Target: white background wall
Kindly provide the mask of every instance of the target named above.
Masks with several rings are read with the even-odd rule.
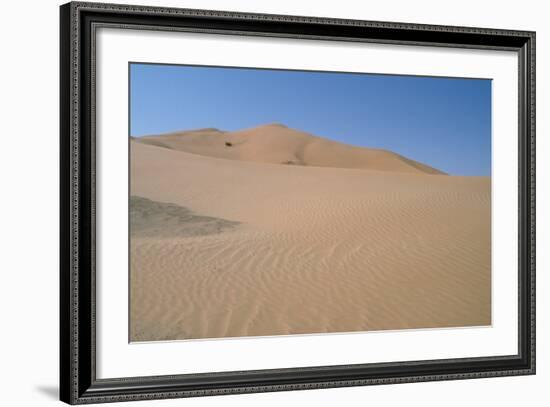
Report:
[[[58,0],[5,2],[1,8],[0,41],[0,230],[2,242],[0,254],[0,404],[7,406],[39,406],[57,404],[58,360],[58,39],[59,30]],[[392,405],[455,406],[491,404],[501,406],[528,404],[536,406],[546,405],[550,399],[550,352],[548,348],[550,333],[547,309],[550,309],[549,280],[545,272],[550,267],[548,254],[550,218],[545,208],[549,207],[550,192],[548,180],[550,145],[545,135],[549,130],[548,106],[550,95],[549,67],[550,49],[550,27],[547,23],[548,12],[543,1],[495,1],[463,0],[459,2],[390,0],[372,2],[349,0],[324,2],[317,0],[273,0],[269,1],[235,0],[141,1],[133,0],[133,4],[140,4],[301,15],[533,30],[537,31],[538,183],[538,302],[538,376],[442,382],[214,397],[194,399],[148,402],[148,405],[226,406],[333,405]]]

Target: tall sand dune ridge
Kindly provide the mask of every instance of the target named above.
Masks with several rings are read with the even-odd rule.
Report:
[[[147,136],[132,138],[137,142],[205,156],[236,160],[280,164],[323,167],[348,168],[421,174],[444,174],[443,172],[429,166],[407,158],[393,152],[382,149],[360,147],[344,144],[275,123],[238,131],[227,132],[212,128],[176,132],[159,135]]]

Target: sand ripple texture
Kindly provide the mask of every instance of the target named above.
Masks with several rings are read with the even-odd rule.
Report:
[[[132,233],[130,248],[130,337],[132,341],[141,341],[402,329],[491,325],[491,198],[490,177],[462,177],[391,172],[366,169],[284,165],[210,157],[147,144],[131,142],[131,194],[161,209],[165,204],[197,228],[191,233],[165,228],[167,220],[154,211],[145,233]],[[171,230],[167,235],[155,231]]]

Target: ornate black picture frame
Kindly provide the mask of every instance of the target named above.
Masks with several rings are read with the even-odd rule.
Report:
[[[61,6],[60,75],[61,164],[60,169],[61,199],[60,252],[60,393],[62,401],[72,404],[92,403],[321,388],[535,374],[535,32],[520,31],[289,16],[73,2]],[[382,43],[408,45],[516,51],[519,59],[519,237],[518,291],[519,301],[519,353],[507,356],[328,366],[140,377],[96,379],[95,260],[95,56],[94,41],[95,29],[101,26],[110,26],[135,30],[164,30],[272,37]]]

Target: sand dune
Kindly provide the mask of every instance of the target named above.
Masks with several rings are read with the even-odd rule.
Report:
[[[334,168],[339,161],[324,150],[324,142],[302,143],[300,134],[291,152],[301,151],[302,165],[280,165],[286,158],[283,147],[261,154],[261,148],[250,142],[232,157],[221,155],[226,149],[212,147],[209,139],[217,140],[221,134],[208,128],[199,135],[157,137],[131,141],[131,193],[140,212],[131,224],[130,339],[136,341],[355,331],[456,326],[488,325],[491,321],[490,178],[423,175],[417,166],[384,154],[375,169],[359,169],[361,164],[375,166],[360,153],[356,161],[343,159],[350,168]],[[235,144],[249,136],[245,132],[231,137]],[[173,138],[173,144],[151,145],[151,138],[167,144]]]
[[[138,142],[206,156],[236,160],[281,164],[344,168],[355,168],[414,173],[443,174],[441,171],[386,150],[369,148],[364,148],[343,144],[290,128],[280,124],[270,124],[250,129],[233,132],[225,132],[211,128],[179,132],[161,135],[140,137],[134,140]]]

